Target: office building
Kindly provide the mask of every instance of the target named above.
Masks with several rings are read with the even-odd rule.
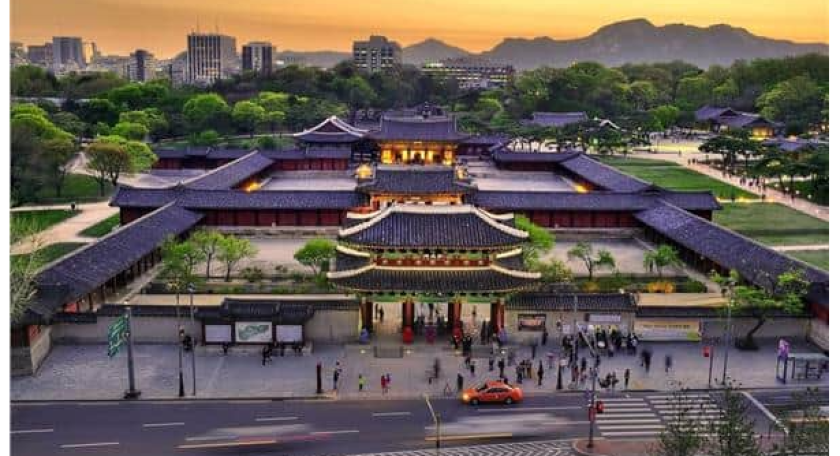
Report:
[[[53,57],[53,48],[52,43],[46,43],[42,45],[29,45],[27,48],[27,56],[30,64],[48,67],[52,65]]]
[[[254,71],[270,75],[274,68],[275,62],[275,49],[270,42],[250,42],[242,47],[242,71]]]
[[[239,65],[236,50],[236,45],[234,37],[213,33],[191,33],[188,37],[187,49],[188,55],[187,82],[195,84],[211,84],[217,80],[230,77],[238,71]]]
[[[89,63],[93,62],[101,56],[99,51],[95,42],[83,42],[83,51],[84,61],[89,64]]]
[[[385,36],[371,36],[368,41],[355,41],[353,45],[353,58],[355,66],[361,70],[373,73],[392,68],[402,63],[402,51],[400,45],[393,41],[389,41]]]
[[[456,79],[460,89],[483,89],[503,87],[512,81],[514,70],[512,65],[492,61],[475,57],[458,57],[425,64],[422,68],[423,72],[444,79]]]
[[[52,51],[53,59],[52,63],[56,70],[64,70],[83,69],[86,65],[87,61],[85,59],[84,48],[81,37],[53,37],[52,46]]]
[[[154,79],[156,71],[157,63],[153,54],[143,49],[139,49],[130,54],[127,70],[128,79],[132,81],[143,82]]]

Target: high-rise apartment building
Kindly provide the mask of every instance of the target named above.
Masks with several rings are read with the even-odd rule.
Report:
[[[12,67],[28,63],[27,54],[23,44],[19,42],[10,42],[10,63]]]
[[[46,43],[42,45],[29,45],[27,48],[27,56],[30,64],[48,67],[52,65],[53,57],[53,48],[52,43]]]
[[[439,78],[457,80],[460,89],[483,89],[503,87],[511,82],[515,71],[512,65],[469,56],[441,60],[440,62],[430,62],[422,66],[423,72]]]
[[[275,49],[270,42],[252,42],[245,44],[242,48],[242,71],[257,71],[265,74],[269,74],[273,71],[275,63]]]
[[[402,63],[402,50],[399,44],[393,41],[389,41],[385,36],[370,36],[369,41],[355,41],[353,45],[353,58],[355,66],[361,70],[369,72],[377,72],[397,66]]]
[[[83,42],[80,37],[53,37],[52,44],[52,62],[53,66],[56,70],[73,69],[83,69],[86,65]]]
[[[236,45],[234,37],[213,33],[196,33],[188,35],[187,51],[188,53],[187,82],[195,84],[211,84],[217,80],[229,77],[236,73],[240,67],[236,51]]]
[[[146,50],[142,49],[139,49],[130,54],[127,70],[128,79],[132,81],[143,82],[154,79],[156,71],[157,63],[153,54]]]

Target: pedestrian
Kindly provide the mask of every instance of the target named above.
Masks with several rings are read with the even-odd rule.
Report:
[[[476,321],[477,317],[477,306],[475,305],[473,305],[472,312],[472,317],[473,321]]]
[[[386,373],[386,392],[389,392],[391,383],[391,378],[390,373]]]
[[[469,368],[469,365],[470,367],[472,361],[471,356],[468,355],[464,357],[464,359],[465,367]]]
[[[475,377],[475,372],[476,366],[474,361],[473,360],[470,364],[470,369],[471,377]]]
[[[616,372],[612,372],[611,375],[611,381],[610,386],[612,391],[615,392],[616,385],[618,384],[619,380],[618,380]]]
[[[538,386],[542,386],[542,383],[544,375],[544,370],[542,360],[540,360],[539,366],[537,371],[538,385]]]
[[[359,374],[358,380],[359,392],[362,392],[364,388],[366,382],[365,377],[361,374]]]
[[[584,356],[584,358],[581,358],[581,366],[580,368],[581,372],[585,372],[587,368],[587,360]]]
[[[596,369],[600,367],[601,361],[600,355],[597,354],[596,353],[594,366]]]
[[[270,355],[268,346],[264,346],[262,352],[262,365],[265,366],[268,360]]]
[[[338,383],[340,374],[340,370],[339,369],[335,369],[333,375],[333,390],[336,391],[338,390]]]
[[[628,367],[625,371],[624,376],[624,389],[627,390],[629,386],[630,376],[630,370]]]
[[[670,354],[665,356],[665,370],[666,374],[669,373],[673,365],[673,361],[671,356]]]
[[[573,364],[572,367],[571,373],[572,379],[572,383],[577,383],[579,372],[577,364]]]
[[[498,362],[499,374],[500,378],[504,378],[505,377],[504,374],[505,363],[504,359],[500,359]]]
[[[537,346],[536,340],[531,343],[531,358],[532,360],[536,358],[536,354]]]
[[[456,379],[457,388],[458,392],[463,391],[464,383],[464,378],[461,373],[458,373]]]
[[[548,333],[547,329],[543,328],[542,337],[542,344],[544,347],[547,343],[548,339]]]
[[[385,375],[383,374],[380,379],[381,389],[383,395],[385,395],[387,391],[387,381]]]
[[[522,384],[523,377],[522,366],[517,366],[516,371],[516,380],[517,384]]]
[[[488,360],[489,370],[491,373],[494,369],[495,361],[493,356],[491,356]]]

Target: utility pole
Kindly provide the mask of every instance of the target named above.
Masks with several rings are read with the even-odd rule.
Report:
[[[180,283],[170,282],[175,287],[176,293],[176,330],[178,345],[178,363],[179,385],[178,397],[185,397],[183,371],[183,338],[180,314]]]
[[[440,413],[435,412],[430,401],[429,395],[425,393],[424,397],[435,425],[436,431],[436,455],[440,455],[441,441],[441,417]]]
[[[710,357],[709,365],[708,386],[710,389],[712,385],[713,359],[714,361],[714,347],[710,345],[709,348],[709,359]]]
[[[589,409],[589,415],[590,421],[587,448],[594,448],[594,430],[596,418],[597,411],[596,410],[596,380],[598,373],[597,368],[593,367],[591,369],[592,384],[591,399]]]
[[[573,339],[573,353],[572,360],[576,363],[578,359],[578,348],[579,332],[577,323],[578,301],[578,296],[576,292],[573,296],[573,322],[572,327],[574,336]]]
[[[727,373],[729,349],[731,344],[731,333],[732,329],[731,324],[731,316],[733,300],[733,295],[734,285],[730,279],[727,283],[726,288],[728,295],[726,323],[726,331],[723,366],[723,373],[722,378],[724,383],[727,383]]]
[[[132,312],[130,306],[126,306],[127,332],[127,355],[129,384],[129,389],[125,392],[124,397],[126,399],[135,399],[140,396],[141,392],[135,388],[134,362],[133,355],[133,334],[131,323],[131,318]]]

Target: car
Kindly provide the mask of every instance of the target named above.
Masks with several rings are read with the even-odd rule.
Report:
[[[466,389],[461,393],[461,402],[466,404],[477,405],[483,403],[498,403],[511,404],[520,402],[523,398],[523,394],[521,389],[507,384],[501,381],[489,381],[480,386]]]

